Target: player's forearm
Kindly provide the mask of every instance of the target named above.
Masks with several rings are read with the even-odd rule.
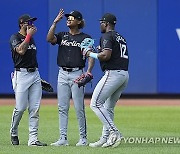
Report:
[[[16,48],[16,52],[20,54],[20,55],[24,55],[28,48],[29,45],[30,44],[24,41],[19,45],[20,46]]]
[[[95,59],[98,59],[100,61],[108,61],[111,57],[111,51],[106,51],[108,50],[105,51],[104,49],[104,51],[99,53],[95,53],[91,51],[88,51],[86,55],[89,57],[91,57]]]
[[[108,61],[110,58],[110,56],[106,54],[105,54],[102,52],[97,55],[99,56],[97,56],[100,61]]]
[[[50,28],[47,35],[47,41],[51,43],[54,43],[55,35],[54,36],[55,33],[56,23],[53,22],[53,23]]]
[[[27,50],[28,49],[30,40],[31,40],[32,34],[27,34],[26,37],[22,43],[16,48],[16,53],[17,51],[20,55],[24,55]]]
[[[87,72],[91,72],[94,66],[95,62],[95,60],[93,58],[89,57],[88,60],[88,67]]]

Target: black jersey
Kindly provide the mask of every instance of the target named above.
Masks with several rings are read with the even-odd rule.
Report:
[[[26,37],[20,34],[21,33],[17,33],[13,35],[12,35],[10,39],[10,46],[12,53],[12,58],[14,63],[14,67],[17,68],[29,68],[38,67],[38,65],[36,55],[37,54],[36,47],[35,43],[33,38],[32,37],[29,43],[29,46],[27,50],[24,55],[21,55],[15,51],[15,48],[23,42],[25,38]]]
[[[77,35],[72,35],[68,32],[61,32],[57,34],[55,34],[57,38],[57,44],[59,45],[58,52],[57,62],[58,66],[71,68],[78,67],[82,68],[85,67],[85,59],[83,59],[83,57],[80,46],[81,42],[86,38],[91,38],[90,36],[84,33],[76,34]]]
[[[108,32],[103,34],[100,40],[100,46],[102,50],[101,51],[105,50],[103,49],[108,49],[112,51],[111,58],[107,61],[100,61],[101,68],[103,71],[106,70],[128,70],[129,59],[128,55],[128,51],[126,41],[118,32],[114,31],[110,31]]]

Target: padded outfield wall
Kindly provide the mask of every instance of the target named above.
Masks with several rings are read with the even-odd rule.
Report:
[[[180,42],[176,32],[176,28],[180,27],[180,20],[178,20],[180,12],[180,2],[177,0],[172,1],[168,0],[165,1],[161,0],[133,0],[90,0],[92,1],[84,0],[37,0],[26,1],[24,0],[7,0],[0,2],[1,23],[0,28],[0,94],[13,94],[11,83],[10,74],[13,70],[13,66],[9,46],[9,38],[11,34],[18,31],[17,19],[21,14],[28,13],[33,16],[39,17],[36,23],[38,31],[35,37],[36,44],[38,49],[38,55],[39,68],[42,78],[48,80],[53,86],[56,91],[58,68],[56,62],[57,50],[57,46],[52,46],[46,42],[46,35],[51,24],[58,12],[60,8],[64,8],[66,14],[73,10],[79,10],[83,15],[86,22],[86,25],[83,31],[91,35],[95,40],[97,46],[101,35],[98,19],[106,12],[114,13],[117,17],[118,23],[117,21],[116,29],[126,38],[128,45],[130,60],[129,72],[130,76],[128,87],[125,91],[126,94],[145,94],[180,93],[180,86],[178,82],[180,75],[179,70],[180,62],[179,58],[180,52]],[[90,84],[86,87],[86,93],[92,93],[93,89],[100,78],[103,74],[99,67],[99,63],[97,60],[93,70],[94,78],[92,88]],[[67,31],[66,20],[64,19],[57,25],[57,31]]]

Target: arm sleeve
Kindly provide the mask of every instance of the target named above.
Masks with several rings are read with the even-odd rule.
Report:
[[[22,42],[20,38],[19,39],[17,35],[12,35],[10,39],[10,47],[12,51],[15,51],[16,47],[20,46],[18,45],[22,43]]]
[[[101,48],[102,50],[107,49],[112,50],[112,37],[111,37],[108,35],[104,35],[101,39]]]
[[[56,34],[55,35],[57,39],[56,45],[57,44],[61,44],[63,33],[64,32],[60,32]]]

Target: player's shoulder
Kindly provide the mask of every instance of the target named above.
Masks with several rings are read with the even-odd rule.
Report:
[[[62,31],[62,32],[57,33],[57,35],[64,36],[65,35],[69,35],[69,32]]]
[[[19,33],[16,33],[12,34],[10,38],[15,37],[19,37]]]
[[[115,39],[124,43],[126,43],[126,39],[120,34],[117,32],[114,34]]]
[[[108,34],[105,34],[109,37],[112,37],[114,41],[115,40],[116,40],[126,43],[126,39],[118,32],[114,30],[115,31],[110,31],[106,33]]]
[[[108,31],[110,32],[103,33],[101,37],[103,39],[108,40],[112,40],[114,35],[112,31]]]
[[[117,31],[113,30],[111,31],[109,31],[103,34],[106,36],[111,36],[120,35]]]
[[[15,33],[11,35],[10,38],[10,42],[11,40],[20,39],[20,34],[19,33]]]
[[[91,38],[91,36],[90,35],[83,32],[80,33],[82,37],[87,38]]]

